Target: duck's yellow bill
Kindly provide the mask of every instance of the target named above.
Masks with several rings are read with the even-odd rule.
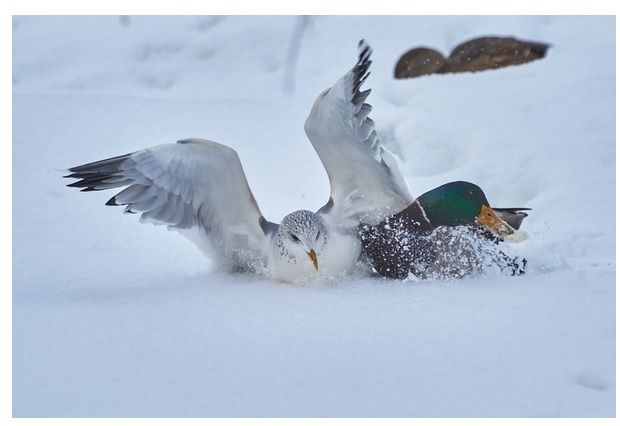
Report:
[[[318,261],[317,256],[314,250],[311,250],[308,252],[307,253],[312,262],[315,269],[316,270],[318,271]]]
[[[480,213],[477,217],[478,222],[498,237],[503,239],[507,236],[511,235],[515,232],[513,228],[497,216],[493,209],[485,205],[483,205]]]

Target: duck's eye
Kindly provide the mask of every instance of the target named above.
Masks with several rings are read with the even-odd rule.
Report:
[[[290,234],[291,238],[294,242],[299,242],[299,238],[295,235],[294,234]]]

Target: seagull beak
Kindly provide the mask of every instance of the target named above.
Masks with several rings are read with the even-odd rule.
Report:
[[[485,205],[483,205],[480,213],[477,217],[477,221],[495,235],[502,239],[507,236],[511,235],[515,232],[513,228],[497,216],[493,209]]]
[[[312,262],[315,269],[316,270],[318,271],[318,261],[317,256],[314,250],[311,250],[308,252],[307,253]]]

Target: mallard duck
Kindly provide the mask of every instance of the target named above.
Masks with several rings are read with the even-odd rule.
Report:
[[[524,273],[526,260],[509,257],[498,248],[498,243],[505,240],[518,240],[523,233],[517,231],[530,208],[497,208],[491,207],[483,191],[476,185],[462,180],[442,185],[421,195],[406,208],[391,216],[387,217],[375,226],[363,225],[360,230],[363,258],[382,276],[403,279],[411,273],[419,277],[440,276],[451,276],[462,277],[491,263],[513,274]]]

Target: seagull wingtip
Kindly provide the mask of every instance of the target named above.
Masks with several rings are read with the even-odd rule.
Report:
[[[108,200],[105,204],[107,206],[116,206],[120,205],[116,202],[116,196],[114,196]]]
[[[361,39],[358,43],[358,65],[365,64],[370,62],[369,59],[372,53],[372,49],[368,43],[365,39]]]

